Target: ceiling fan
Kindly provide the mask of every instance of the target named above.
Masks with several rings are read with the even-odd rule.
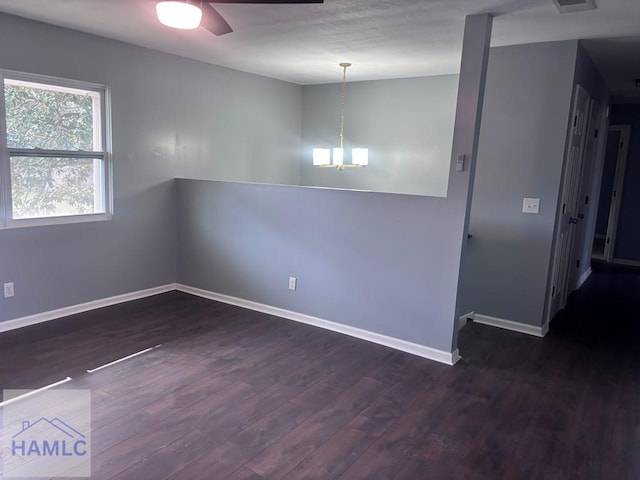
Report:
[[[163,1],[157,2],[157,11],[160,22],[171,27],[190,29],[200,26],[217,36],[227,34],[233,31],[231,27],[215,8],[210,4],[263,4],[267,5],[274,4],[317,4],[324,3],[324,0],[217,0],[213,1],[185,0],[179,1]],[[185,23],[181,23],[184,18]]]

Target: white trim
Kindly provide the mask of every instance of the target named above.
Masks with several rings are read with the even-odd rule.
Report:
[[[69,215],[61,216],[39,217],[20,219],[8,219],[3,227],[8,229],[15,228],[37,227],[42,226],[93,222],[108,221],[112,219],[112,215],[109,213],[96,213],[92,214]]]
[[[102,92],[106,87],[104,85],[90,82],[40,74],[6,69],[0,69],[0,75],[3,77],[9,77],[10,80],[17,80],[30,83],[37,83],[49,87],[54,86],[61,87],[73,90],[72,93],[88,91]]]
[[[548,331],[548,323],[541,327],[539,327],[503,319],[475,313],[471,316],[467,315],[468,318],[472,318],[474,322],[526,334],[538,337],[544,337]]]
[[[580,288],[592,274],[592,269],[590,266],[579,278],[577,281],[576,286],[576,290]]]
[[[111,122],[110,95],[106,86],[93,83],[44,75],[0,69],[0,87],[9,84],[28,86],[33,88],[78,94],[86,94],[92,98],[94,111],[93,119],[94,133],[94,140],[101,149],[97,151],[77,151],[46,149],[9,148],[6,139],[5,96],[0,93],[0,147],[0,189],[6,187],[0,199],[0,228],[16,228],[67,224],[110,220],[113,213],[112,177],[111,156]],[[31,218],[13,218],[11,193],[10,160],[12,156],[21,157],[69,157],[100,161],[102,165],[102,173],[99,177],[99,185],[94,194],[101,193],[100,203],[102,208],[96,208],[96,213],[53,216],[39,216]],[[94,208],[97,207],[94,199]]]
[[[625,175],[626,166],[628,158],[631,125],[609,125],[609,132],[616,131],[620,131],[620,136],[613,188],[608,220],[607,232],[606,235],[608,240],[605,244],[605,250],[604,254],[606,262],[612,262],[613,258],[620,212]]]
[[[640,261],[615,258],[612,263],[621,265],[628,266],[640,267]]]
[[[453,365],[461,358],[457,349],[452,352],[443,351],[373,332],[307,315],[252,301],[213,292],[177,283],[176,289],[182,292],[224,303],[229,304],[310,325],[347,335],[409,353],[425,358],[449,365]]]
[[[467,324],[470,318],[472,320],[474,317],[474,313],[473,311],[459,317],[458,322],[458,330],[462,330]]]
[[[168,284],[166,285],[106,298],[32,315],[6,321],[0,323],[0,333],[108,306],[139,299],[175,290],[216,301],[229,304],[333,331],[409,353],[425,358],[449,365],[453,365],[461,359],[458,349],[451,352],[444,351],[377,333],[303,314],[243,299],[196,288],[181,284]]]
[[[176,290],[176,283],[138,291],[101,299],[32,315],[6,321],[0,322],[0,333],[68,316],[104,307],[151,296],[171,291]]]
[[[549,326],[550,322],[546,322],[541,328],[541,337],[545,337],[549,331]]]

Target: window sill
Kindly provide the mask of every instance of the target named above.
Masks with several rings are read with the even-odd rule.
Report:
[[[5,223],[5,225],[0,225],[0,229],[21,228],[27,227],[46,226],[82,223],[106,221],[111,220],[113,214],[107,213],[100,214],[75,215],[71,216],[49,217],[15,220],[10,220]]]

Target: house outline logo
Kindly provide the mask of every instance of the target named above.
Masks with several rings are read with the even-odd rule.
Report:
[[[91,389],[56,389],[52,388],[47,390],[3,389],[4,404],[0,411],[2,422],[0,426],[0,479],[6,478],[73,477],[90,477],[92,453]]]
[[[87,445],[86,436],[68,424],[57,417],[50,420],[43,416],[34,422],[23,420],[21,430],[12,436],[11,449],[12,455],[24,457],[35,456],[41,457],[54,456],[61,456],[65,457],[74,456],[81,457],[87,455]]]

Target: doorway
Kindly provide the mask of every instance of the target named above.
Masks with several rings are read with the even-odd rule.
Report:
[[[613,125],[609,128],[601,186],[591,258],[597,261],[612,262],[615,246],[615,237],[617,228],[628,149],[630,134],[630,125]]]
[[[574,252],[574,243],[576,226],[578,222],[579,198],[582,170],[589,118],[591,98],[588,92],[580,85],[576,84],[575,88],[572,115],[572,121],[569,140],[567,145],[565,163],[563,169],[563,184],[561,190],[561,203],[558,211],[556,241],[553,264],[552,280],[549,284],[547,311],[548,321],[560,310],[565,306],[568,296],[571,291],[570,281],[572,270],[571,265]]]

